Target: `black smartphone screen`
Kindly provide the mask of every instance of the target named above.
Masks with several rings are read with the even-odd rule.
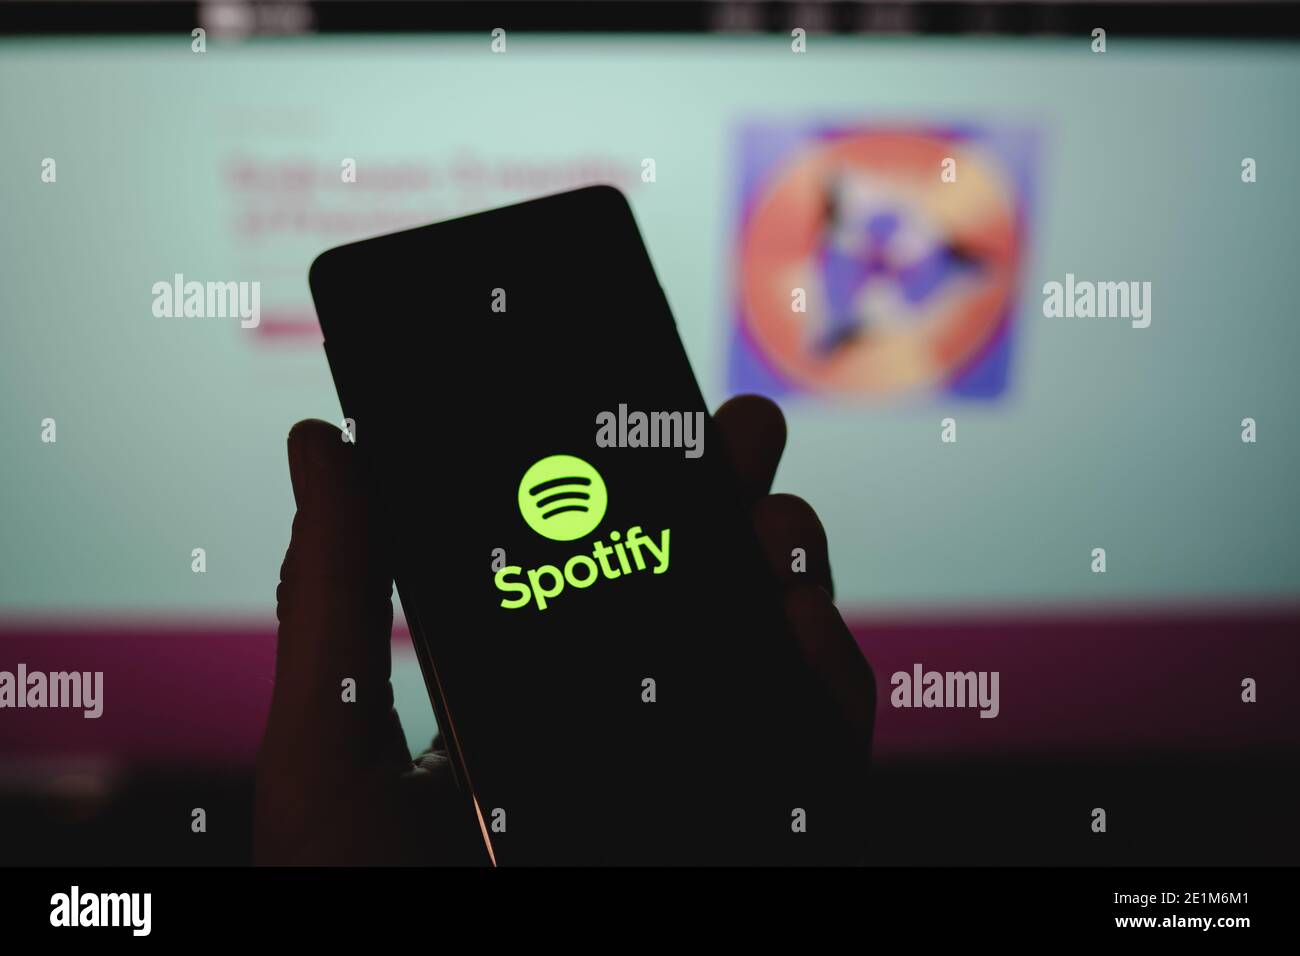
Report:
[[[626,199],[614,188],[595,186],[342,247],[324,253],[312,266],[311,283],[340,397],[384,515],[400,598],[419,651],[445,739],[498,864],[639,864],[853,862],[860,855],[862,753],[802,660],[784,621],[778,584],[766,565]]]

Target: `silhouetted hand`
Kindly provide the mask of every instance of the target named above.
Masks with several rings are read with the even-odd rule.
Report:
[[[311,419],[293,426],[287,444],[297,511],[277,593],[279,634],[273,698],[257,765],[254,838],[255,861],[266,864],[468,864],[488,862],[466,799],[456,789],[446,754],[437,745],[412,760],[393,703],[391,683],[392,576],[378,548],[378,528],[367,511],[353,445],[343,442],[339,428]],[[751,508],[756,530],[773,572],[785,587],[785,612],[803,655],[862,742],[863,761],[868,758],[875,703],[874,677],[832,601],[825,532],[811,507],[796,496],[768,494],[786,440],[785,422],[775,403],[745,395],[724,403],[714,420]],[[807,573],[793,573],[788,556],[796,545],[808,553]],[[355,703],[341,704],[342,680],[353,677],[359,690]]]

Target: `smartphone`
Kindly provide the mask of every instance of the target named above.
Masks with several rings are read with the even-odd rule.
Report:
[[[862,858],[866,754],[802,659],[783,616],[779,585],[767,565],[626,198],[616,188],[597,185],[330,249],[312,263],[310,283],[341,405],[383,523],[396,586],[471,825],[481,832],[485,860],[498,865],[852,864]]]

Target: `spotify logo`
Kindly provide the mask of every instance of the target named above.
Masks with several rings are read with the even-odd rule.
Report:
[[[574,554],[561,564],[544,564],[527,570],[517,565],[504,566],[494,573],[494,586],[509,597],[500,599],[500,607],[510,610],[532,606],[543,612],[568,588],[583,590],[602,580],[616,580],[649,570],[653,577],[667,572],[670,562],[670,530],[665,528],[656,536],[644,534],[640,525],[633,525],[624,532],[613,530],[606,536],[613,546],[596,539],[589,554]],[[606,487],[601,475],[586,461],[570,455],[554,455],[539,460],[525,472],[518,489],[517,498],[521,514],[528,526],[545,538],[556,541],[570,541],[589,535],[605,517],[608,501]]]
[[[567,455],[552,455],[536,462],[525,473],[518,488],[518,503],[522,517],[535,532],[550,540],[569,541],[582,537],[593,531],[604,517],[607,505],[607,489],[599,473],[583,459]]]

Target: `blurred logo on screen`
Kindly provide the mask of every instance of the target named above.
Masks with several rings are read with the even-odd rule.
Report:
[[[888,398],[922,392],[992,399],[1005,392],[1012,350],[1018,273],[1025,237],[1035,137],[1027,130],[792,129],[764,126],[745,128],[741,138],[741,203],[737,242],[736,302],[730,356],[730,384],[733,390]]]

